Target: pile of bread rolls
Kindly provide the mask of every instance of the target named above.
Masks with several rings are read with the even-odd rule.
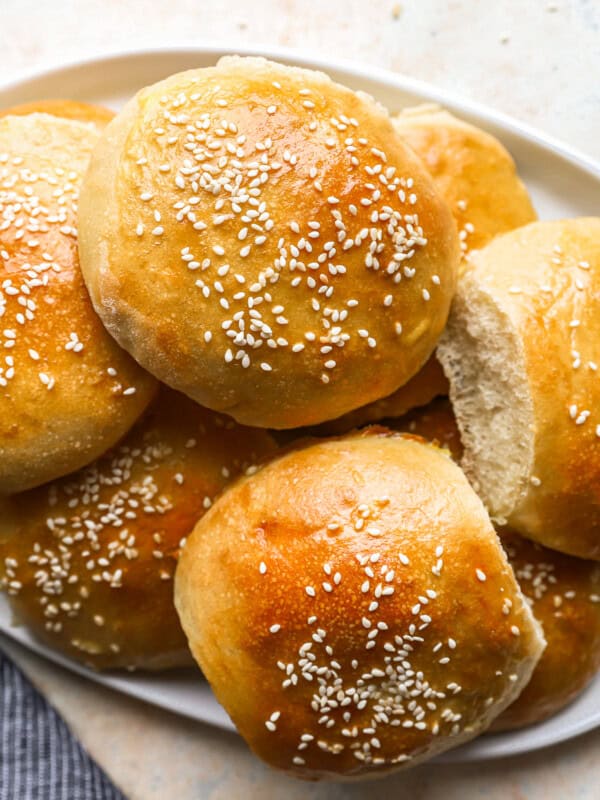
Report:
[[[303,778],[361,779],[411,766],[483,733],[535,723],[558,710],[586,686],[600,666],[600,218],[539,222],[510,156],[495,138],[435,107],[409,108],[394,118],[370,97],[334,83],[324,74],[252,58],[227,57],[211,68],[180,73],[140,91],[118,115],[79,103],[52,101],[2,111],[0,131],[0,577],[17,621],[50,646],[96,669],[161,669],[196,662],[249,746],[268,763]]]

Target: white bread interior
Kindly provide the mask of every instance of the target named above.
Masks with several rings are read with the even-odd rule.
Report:
[[[438,346],[438,357],[450,382],[450,396],[456,416],[465,450],[462,465],[473,486],[480,495],[496,522],[503,524],[525,491],[532,471],[534,448],[533,434],[534,414],[522,343],[513,322],[474,275],[468,272],[463,278],[454,301],[448,325]]]

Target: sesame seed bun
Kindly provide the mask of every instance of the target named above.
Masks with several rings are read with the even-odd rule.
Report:
[[[228,488],[195,528],[184,549],[176,571],[175,602],[192,651],[217,696],[252,749],[269,764],[305,778],[358,779],[413,765],[476,736],[514,699],[529,679],[545,643],[521,594],[485,510],[461,472],[444,451],[408,436],[373,429],[358,436],[323,441],[285,454]]]
[[[600,669],[600,564],[566,555],[527,540],[507,528],[499,528],[497,532],[520,587],[530,606],[535,617],[542,626],[547,644],[529,682],[516,700],[493,722],[491,730],[496,731],[518,728],[539,722],[563,708],[585,688]],[[463,455],[460,434],[449,401],[443,398],[396,421],[398,429],[412,432],[449,449],[456,461]]]
[[[450,395],[466,451],[461,463],[494,518],[521,534],[549,547],[575,556],[600,560],[600,350],[598,330],[600,315],[600,217],[535,223],[499,237],[469,258],[454,302],[450,321],[436,352],[450,381]]]
[[[275,448],[267,432],[242,427],[232,420],[206,410],[174,391],[162,387],[155,401],[122,442],[96,462],[74,474],[11,498],[10,513],[3,513],[0,523],[0,585],[7,591],[17,622],[27,625],[32,632],[50,646],[96,669],[123,668],[163,669],[192,662],[173,604],[173,575],[181,544],[196,522],[231,478]]]
[[[240,422],[274,428],[289,428],[318,423],[390,394],[410,379],[428,359],[444,326],[454,289],[459,247],[453,216],[421,163],[396,134],[386,111],[371,99],[332,82],[326,75],[256,59],[224,57],[216,67],[181,73],[141,91],[108,126],[91,161],[80,203],[80,248],[82,268],[94,305],[109,331],[147,370],[206,406],[229,413]]]
[[[79,185],[98,135],[91,126],[36,113],[21,117],[7,116],[0,123],[0,493],[16,492],[65,474],[94,459],[117,441],[129,429],[150,401],[157,385],[106,332],[93,309],[78,266],[76,217]]]
[[[450,206],[456,220],[463,254],[482,247],[496,236],[534,221],[537,217],[526,188],[518,176],[513,158],[505,148],[495,137],[436,106],[425,105],[406,109],[393,119],[396,131],[421,159],[434,179],[436,185]]]
[[[8,115],[19,116],[28,115],[32,113],[42,113],[61,118],[92,124],[101,132],[115,115],[112,111],[103,107],[82,102],[62,99],[52,99],[23,104],[5,109],[0,109],[0,118]]]
[[[542,625],[547,645],[530,681],[514,703],[505,710],[493,723],[492,730],[497,731],[513,729],[539,722],[554,714],[574,699],[590,682],[600,669],[600,564],[559,553],[527,540],[505,528],[498,533],[520,586],[530,604],[535,617]]]

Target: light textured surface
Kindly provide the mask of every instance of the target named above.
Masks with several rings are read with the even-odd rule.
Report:
[[[162,44],[230,43],[232,51],[238,45],[282,45],[311,50],[324,57],[346,58],[402,71],[511,114],[600,159],[600,83],[600,8],[596,0],[497,0],[406,0],[400,3],[359,0],[330,0],[317,11],[317,2],[285,0],[223,0],[211,3],[200,0],[173,0],[162,5],[150,0],[56,0],[45,5],[36,0],[0,0],[3,81],[22,71],[115,50]],[[6,643],[6,647],[67,718],[86,746],[133,800],[275,799],[346,800],[365,797],[422,800],[563,800],[596,800],[600,783],[600,731],[534,755],[469,766],[426,766],[368,786],[313,785],[293,782],[266,769],[251,756],[238,738],[162,712],[89,683]]]

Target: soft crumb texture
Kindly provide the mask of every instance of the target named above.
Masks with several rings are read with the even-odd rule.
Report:
[[[585,558],[600,560],[600,352],[598,329],[600,314],[600,218],[535,223],[499,238],[471,258],[460,281],[449,324],[437,352],[450,382],[450,394],[465,448],[463,466],[493,515],[523,535],[557,550]]]
[[[176,573],[176,604],[192,650],[213,689],[252,749],[270,764],[304,778],[355,779],[377,775],[414,764],[476,736],[515,698],[528,680],[543,647],[543,639],[510,569],[485,510],[458,467],[442,450],[407,437],[375,429],[359,436],[329,440],[287,453],[226,491],[199,523],[187,543]]]
[[[420,156],[452,210],[458,226],[461,250],[464,255],[483,246],[496,236],[534,221],[537,217],[525,186],[518,176],[515,164],[510,154],[496,138],[484,131],[435,106],[425,105],[406,109],[394,118],[395,128],[404,141]]]
[[[16,621],[24,624],[45,643],[94,668],[160,669],[190,663],[190,656],[173,605],[173,577],[177,558],[190,530],[225,485],[275,448],[267,432],[242,427],[232,420],[209,411],[171,390],[163,388],[144,416],[119,445],[85,469],[42,487],[14,496],[0,517],[0,586],[7,592]]]
[[[98,137],[93,126],[34,112],[25,116],[8,116],[0,119],[0,494],[23,490],[71,471],[96,458],[125,434],[148,404],[157,384],[112,340],[94,311],[80,273],[77,251],[77,211],[79,187]]]
[[[455,223],[426,170],[395,133],[387,112],[370,98],[334,83],[321,73],[287,67],[258,59],[226,58],[217,67],[178,74],[139,93],[107,129],[94,156],[82,195],[80,222],[83,272],[97,311],[118,341],[155,375],[209,407],[227,412],[243,423],[283,429],[318,423],[389,394],[408,381],[428,359],[444,326],[454,289],[459,247]]]

